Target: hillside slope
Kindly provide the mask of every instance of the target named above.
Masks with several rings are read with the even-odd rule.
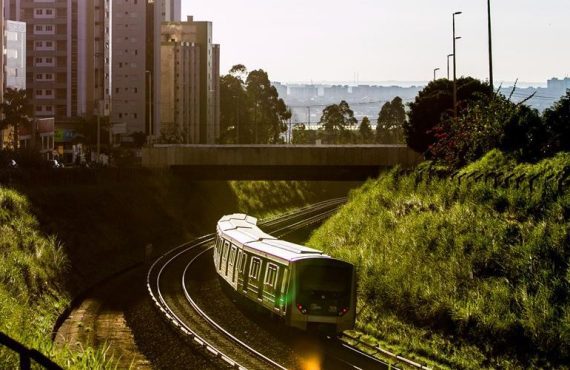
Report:
[[[103,348],[96,349],[86,348],[80,352],[54,347],[51,341],[51,331],[58,316],[77,293],[106,277],[144,260],[145,246],[152,243],[156,255],[192,238],[214,230],[217,219],[226,213],[247,212],[259,217],[327,198],[346,194],[349,184],[294,182],[191,182],[166,174],[140,173],[111,176],[96,174],[83,178],[79,175],[62,172],[62,178],[55,172],[48,176],[36,173],[23,174],[31,180],[12,184],[12,189],[0,186],[0,330],[31,347],[40,350],[67,368],[114,367],[113,349]],[[17,358],[2,347],[0,351],[0,368],[17,367]],[[75,180],[67,182],[66,175]]]
[[[570,166],[570,154],[562,154],[534,165],[518,165],[498,152],[492,152],[480,161],[464,169],[453,178],[439,175],[427,165],[410,174],[394,170],[368,182],[352,194],[347,205],[313,234],[308,244],[357,265],[359,282],[358,328],[396,352],[403,353],[439,367],[460,368],[522,368],[532,366],[551,368],[568,365],[570,359],[570,194],[566,182],[567,170]]]

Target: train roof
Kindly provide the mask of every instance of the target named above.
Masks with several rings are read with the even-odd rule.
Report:
[[[262,231],[257,225],[257,219],[253,217],[242,214],[233,214],[222,217],[218,222],[218,227],[223,233],[246,247],[284,260],[291,261],[308,258],[330,258],[330,256],[326,255],[321,251],[301,245],[281,240],[273,236]]]

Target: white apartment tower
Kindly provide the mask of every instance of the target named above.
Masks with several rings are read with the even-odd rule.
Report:
[[[110,15],[109,0],[5,0],[4,11],[6,19],[25,22],[27,26],[27,40],[26,85],[33,104],[36,117],[55,117],[57,124],[72,124],[77,117],[95,115],[100,101],[109,106],[110,73],[108,67],[110,56],[107,50],[110,40]]]

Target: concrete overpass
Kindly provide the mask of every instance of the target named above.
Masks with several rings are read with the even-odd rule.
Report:
[[[398,165],[411,168],[423,160],[422,156],[403,145],[153,145],[142,149],[142,167],[154,169],[168,169],[192,178],[204,180],[254,180],[258,179],[275,180],[359,180],[377,176],[380,170]]]

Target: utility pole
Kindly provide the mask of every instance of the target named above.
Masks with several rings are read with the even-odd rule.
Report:
[[[436,73],[439,69],[440,71],[440,68],[435,68],[433,71],[433,75],[434,75],[433,79],[435,82],[436,78]]]
[[[455,16],[458,15],[462,14],[461,10],[453,13],[452,18],[453,22],[453,102],[454,118],[457,122],[457,85],[456,78],[457,80],[456,73],[456,39],[457,39],[455,35]]]
[[[311,121],[310,106],[307,106],[308,112],[308,116],[307,114],[308,120],[308,129],[312,128],[311,127]]]
[[[453,54],[448,54],[447,57],[447,78],[449,81],[450,77],[450,63],[449,58],[453,56]]]
[[[152,85],[152,75],[151,71],[147,70],[145,72],[148,78],[147,98],[148,102],[148,126],[147,143],[150,144],[151,142],[151,138],[153,134],[153,122],[152,99],[152,94],[153,90]]]
[[[491,12],[491,7],[490,0],[487,0],[488,20],[488,35],[489,57],[489,81],[492,92],[493,90],[494,92],[493,72],[492,51],[492,33]]]

